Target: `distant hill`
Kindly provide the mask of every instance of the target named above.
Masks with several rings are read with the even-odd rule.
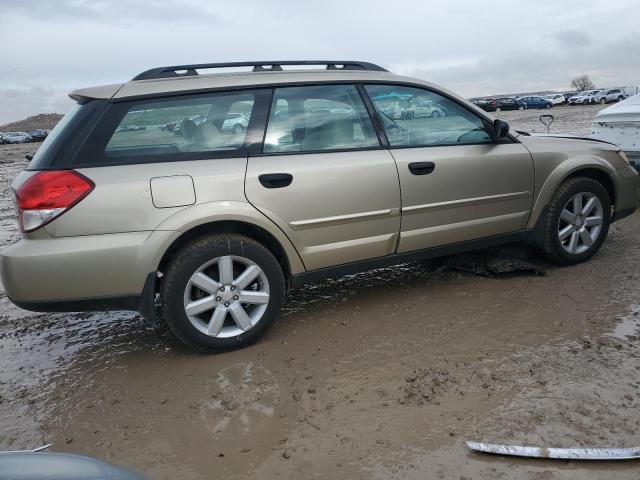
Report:
[[[41,114],[34,115],[22,120],[10,123],[4,125],[0,125],[0,131],[27,131],[37,129],[44,129],[49,130],[53,128],[63,116],[62,114],[52,113],[43,113]]]

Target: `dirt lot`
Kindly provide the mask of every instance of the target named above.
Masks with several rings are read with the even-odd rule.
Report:
[[[0,294],[0,449],[20,449],[52,442],[54,450],[76,452],[132,467],[154,479],[327,478],[370,479],[638,479],[640,463],[587,463],[486,457],[467,452],[465,439],[545,446],[640,446],[640,239],[640,214],[614,224],[602,251],[589,263],[569,268],[552,267],[522,247],[504,249],[505,254],[528,258],[547,271],[545,275],[480,276],[442,268],[443,262],[411,264],[343,278],[291,292],[287,309],[266,338],[250,348],[217,356],[194,355],[178,346],[160,325],[131,313],[40,314],[21,311]],[[33,146],[1,146],[0,246],[17,239],[6,180],[23,168],[22,155]],[[595,108],[567,107],[552,112],[559,116],[551,130],[585,134]],[[536,127],[538,111],[502,113],[516,128]],[[451,260],[465,263],[468,255]]]
[[[588,136],[591,132],[591,123],[597,112],[610,105],[603,106],[596,103],[596,105],[580,106],[556,106],[549,110],[544,110],[536,109],[521,111],[510,111],[494,112],[491,114],[508,122],[513,130],[521,130],[540,133],[546,132],[546,127],[539,120],[540,115],[546,114],[550,114],[554,116],[554,121],[550,127],[550,133],[555,133],[570,134],[578,136]]]

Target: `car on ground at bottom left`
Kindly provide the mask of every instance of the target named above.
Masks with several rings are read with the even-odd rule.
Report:
[[[584,139],[533,136],[510,131],[508,124],[449,91],[422,80],[396,75],[370,63],[354,61],[284,61],[203,64],[161,67],[144,72],[123,84],[72,91],[76,103],[12,183],[22,239],[0,251],[0,272],[6,295],[17,305],[34,311],[137,310],[147,317],[159,316],[178,339],[194,350],[213,352],[246,346],[262,337],[278,317],[289,289],[331,277],[520,240],[534,246],[559,265],[573,265],[590,259],[603,246],[610,224],[633,213],[638,202],[639,176],[615,145]],[[398,99],[408,103],[429,100],[446,112],[444,117],[390,118],[385,109]],[[190,134],[180,135],[158,128],[161,120],[196,115],[202,120],[185,122]],[[241,134],[223,130],[230,113],[246,113],[248,126]],[[248,66],[252,72],[199,73]],[[123,132],[119,127],[135,123],[148,129]]]

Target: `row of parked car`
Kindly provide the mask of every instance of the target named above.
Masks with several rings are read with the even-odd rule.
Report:
[[[507,110],[543,109],[549,109],[553,107],[553,102],[540,96],[527,96],[523,97],[513,97],[491,98],[473,98],[469,100],[484,110],[489,112]]]
[[[580,92],[566,100],[568,105],[593,104],[597,103],[604,104],[621,101],[628,97],[623,89],[615,88],[616,89],[591,90]]]
[[[474,103],[486,111],[517,110],[523,110],[529,108],[543,108],[548,109],[558,105],[571,105],[604,104],[621,101],[630,96],[624,88],[613,88],[611,89],[599,89],[583,91],[575,91],[562,93],[558,93],[542,96],[520,96],[496,98],[491,97],[483,98],[475,98],[469,99]]]
[[[10,132],[0,132],[0,144],[15,144],[35,142],[42,142],[48,135],[48,131],[43,129],[37,129],[27,132],[22,131]]]
[[[249,116],[244,113],[228,113],[222,123],[221,130],[224,133],[231,133],[238,134],[243,132],[248,128]],[[203,115],[194,115],[161,125],[159,129],[173,132],[178,135],[184,135],[183,126],[187,121],[193,122],[196,126],[206,121],[207,117]]]

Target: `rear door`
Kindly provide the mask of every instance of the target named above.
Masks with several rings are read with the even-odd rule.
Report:
[[[529,151],[515,140],[506,139],[494,144],[487,133],[486,121],[475,112],[456,101],[434,92],[419,88],[400,85],[369,85],[365,87],[378,112],[389,142],[391,152],[397,162],[402,196],[402,221],[398,253],[460,242],[517,231],[525,227],[531,207],[534,181],[533,162]],[[410,97],[427,96],[445,112],[445,116],[393,120],[381,113],[388,98],[396,96]]]
[[[307,269],[314,269],[387,255],[394,252],[400,227],[400,191],[397,170],[392,156],[380,144],[357,88],[353,85],[319,85],[275,88],[262,154],[249,156],[245,188],[247,199],[286,233],[297,248]]]

